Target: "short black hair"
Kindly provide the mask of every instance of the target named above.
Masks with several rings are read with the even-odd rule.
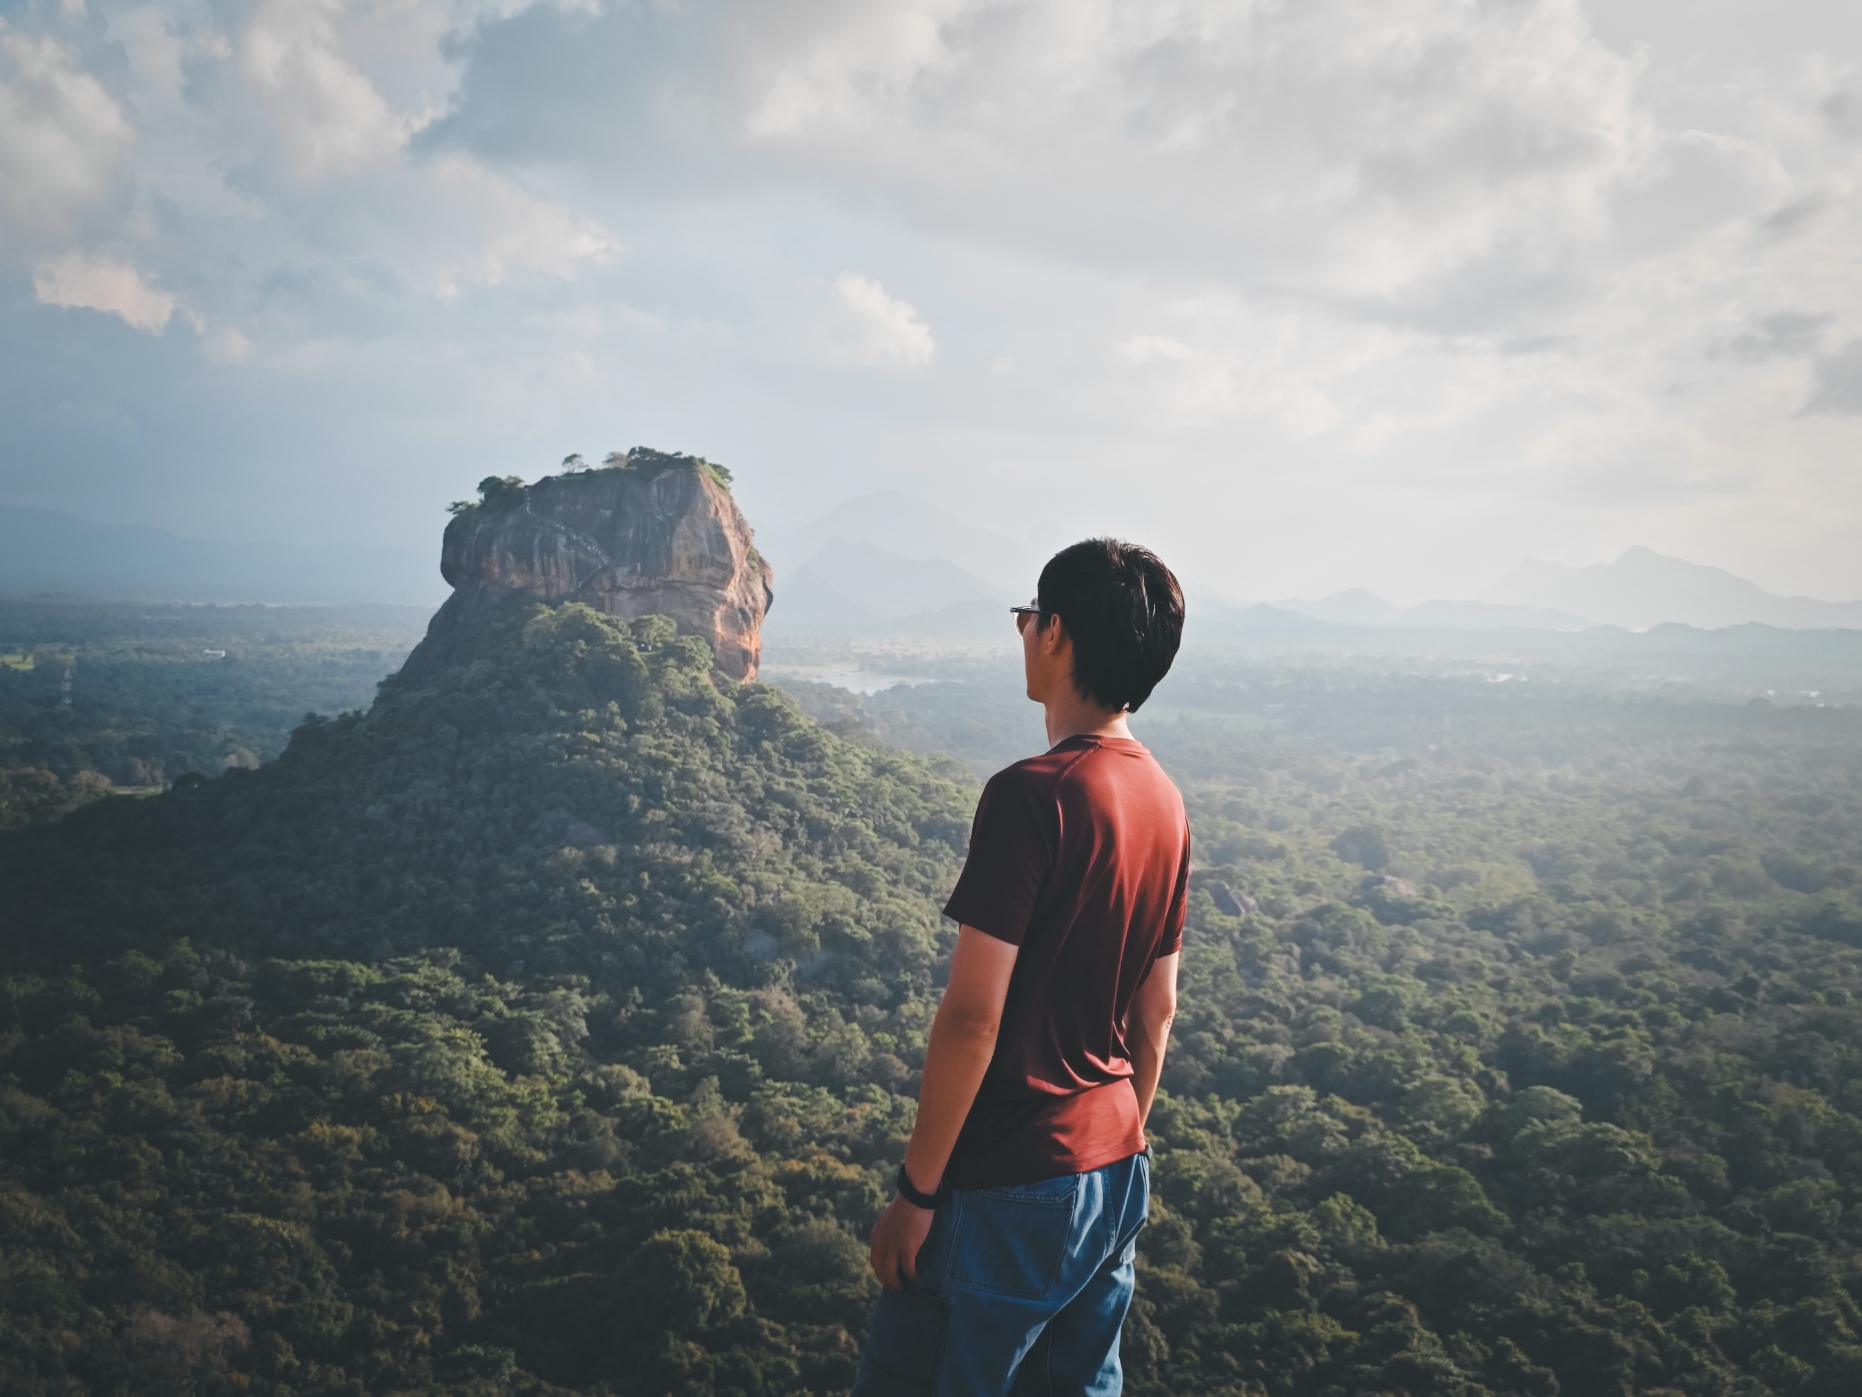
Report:
[[[1082,696],[1111,709],[1137,711],[1168,672],[1179,648],[1185,611],[1181,587],[1171,570],[1150,550],[1125,541],[1103,537],[1081,541],[1052,556],[1039,575],[1037,602],[1042,618],[1059,614],[1074,647],[1073,683]]]

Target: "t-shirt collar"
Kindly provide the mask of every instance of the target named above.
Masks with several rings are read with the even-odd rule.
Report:
[[[1079,746],[1097,746],[1116,751],[1133,751],[1142,752],[1147,750],[1137,739],[1099,736],[1094,734],[1074,734],[1062,739],[1049,749],[1049,753],[1072,749]]]

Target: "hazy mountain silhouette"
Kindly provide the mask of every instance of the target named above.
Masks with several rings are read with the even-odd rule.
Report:
[[[832,632],[856,634],[889,633],[931,634],[952,639],[981,635],[983,626],[1006,635],[1008,621],[1001,594],[987,582],[944,558],[909,559],[867,542],[833,538],[802,566],[778,573],[779,601],[765,625],[771,635]]]
[[[992,606],[1030,593],[1045,551],[958,520],[931,504],[887,489],[848,500],[802,529],[758,543],[777,565],[781,603],[770,618],[776,633],[911,633],[923,629],[905,620],[937,614],[936,635],[993,636]],[[1271,604],[1281,612],[1345,628],[1435,631],[1577,631],[1602,624],[1640,630],[1670,622],[1709,630],[1752,623],[1790,629],[1862,628],[1862,603],[1779,596],[1729,572],[1633,547],[1611,564],[1577,568],[1533,559],[1473,600],[1432,599],[1411,607],[1399,607],[1360,587],[1313,599],[1285,599]],[[1205,634],[1228,629],[1233,602],[1213,606],[1224,617]]]
[[[1031,594],[1045,552],[995,532],[964,523],[930,503],[889,489],[846,500],[822,517],[788,535],[759,536],[758,547],[777,566],[779,577],[786,578],[834,544],[871,544],[898,558],[916,561],[942,559],[986,582],[989,594],[1022,598]]]
[[[1010,633],[1004,606],[1032,594],[1041,559],[1036,549],[991,531],[963,523],[929,503],[888,489],[844,501],[828,514],[793,533],[758,539],[758,547],[776,566],[778,602],[765,625],[771,638],[813,634],[917,636],[948,640],[999,640]]]
[[[1483,602],[1572,610],[1598,622],[1639,629],[1672,622],[1708,629],[1754,623],[1793,629],[1862,628],[1862,602],[1834,602],[1774,595],[1726,570],[1669,557],[1640,546],[1628,548],[1614,563],[1577,567],[1529,559],[1519,569],[1480,595]]]
[[[1592,624],[1585,616],[1562,610],[1481,602],[1430,600],[1411,607],[1399,607],[1360,587],[1315,600],[1293,599],[1273,603],[1279,609],[1334,624],[1367,627],[1392,627],[1434,629],[1500,629],[1579,630]]]
[[[363,545],[306,545],[185,538],[154,527],[97,524],[52,510],[0,506],[0,592],[57,592],[195,602],[334,603],[376,602],[432,604],[445,594],[446,587],[433,560],[421,551]]]
[[[992,598],[996,588],[943,557],[915,561],[868,543],[835,539],[806,566],[842,595],[855,598],[866,612],[889,619],[942,609],[954,603]]]

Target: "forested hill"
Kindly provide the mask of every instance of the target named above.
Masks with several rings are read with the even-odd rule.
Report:
[[[624,1391],[843,1389],[871,1296],[857,1240],[910,1115],[906,1083],[928,1024],[942,894],[953,880],[974,797],[926,759],[837,738],[778,691],[717,675],[709,648],[658,617],[622,624],[583,608],[514,603],[452,665],[420,684],[390,681],[369,713],[306,721],[276,764],[190,781],[150,801],[110,800],[0,839],[9,1022],[0,1040],[0,1297],[0,1388],[9,1391],[445,1391],[614,1382]]]
[[[278,762],[0,835],[0,1391],[30,1393],[552,1393],[703,1397],[845,1391],[874,1293],[861,1245],[902,1147],[949,930],[936,917],[966,837],[976,778],[952,761],[882,747],[857,703],[824,728],[775,689],[731,683],[669,625],[516,603],[452,665],[420,682],[390,681],[369,713],[305,721]],[[1862,1386],[1862,736],[1853,710],[1618,721],[1597,705],[1572,732],[1373,754],[1216,722],[1160,724],[1148,738],[1184,788],[1197,840],[1182,1010],[1153,1125],[1159,1184],[1125,1348],[1133,1394],[1834,1397]]]
[[[739,685],[712,671],[709,647],[658,618],[620,623],[573,604],[557,609],[514,599],[453,663],[420,682],[390,678],[370,711],[306,719],[277,763],[211,780],[185,775],[159,800],[99,802],[56,824],[27,829],[0,848],[14,926],[53,961],[109,949],[128,928],[253,955],[390,957],[444,945],[499,973],[617,975],[644,995],[661,996],[707,970],[742,980],[780,954],[840,989],[889,994],[928,986],[939,895],[967,838],[969,797],[926,761],[872,745],[854,746],[813,723],[779,690]]]

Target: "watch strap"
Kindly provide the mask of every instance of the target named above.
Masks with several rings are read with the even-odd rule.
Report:
[[[924,1210],[935,1210],[938,1205],[939,1193],[926,1193],[918,1189],[911,1180],[902,1162],[897,1172],[895,1183],[897,1191],[909,1204]]]

